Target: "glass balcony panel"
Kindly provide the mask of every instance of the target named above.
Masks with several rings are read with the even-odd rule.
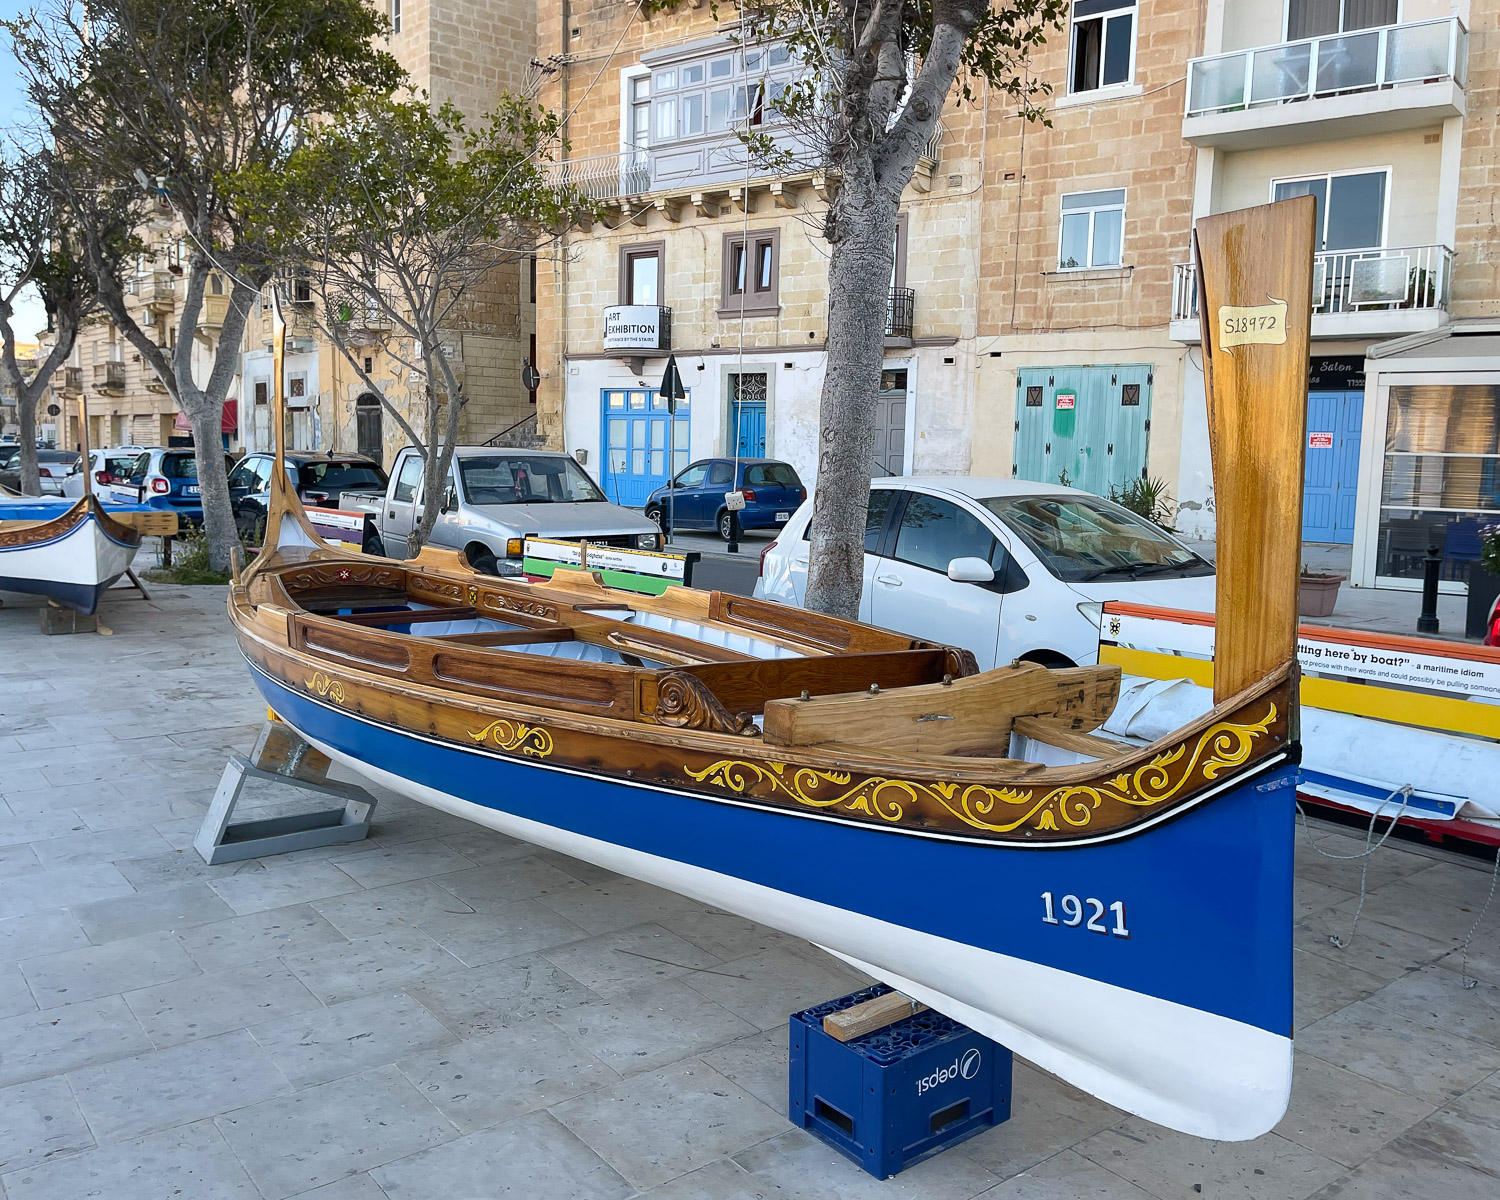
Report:
[[[1409,82],[1449,75],[1449,59],[1451,23],[1447,21],[1393,27],[1387,30],[1385,80],[1390,83]]]
[[[1270,102],[1305,96],[1308,90],[1312,43],[1304,42],[1294,44],[1273,46],[1253,52],[1250,103]]]
[[[1245,103],[1245,55],[1232,55],[1225,57],[1200,61],[1192,64],[1190,79],[1190,113],[1207,112],[1240,107]]]
[[[1319,94],[1375,86],[1379,81],[1379,69],[1380,35],[1378,30],[1325,38],[1317,42],[1317,66],[1316,89]]]

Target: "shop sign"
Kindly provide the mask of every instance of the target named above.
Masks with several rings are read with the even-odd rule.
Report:
[[[1343,390],[1362,391],[1365,386],[1365,360],[1359,356],[1318,356],[1310,359],[1309,364],[1308,386],[1310,390]]]
[[[603,348],[607,350],[628,349],[658,349],[662,347],[662,310],[659,306],[641,305],[619,305],[607,307],[604,312]]]

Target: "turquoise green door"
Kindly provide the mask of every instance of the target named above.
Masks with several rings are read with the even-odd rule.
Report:
[[[1013,476],[1048,483],[1065,483],[1103,496],[1145,473],[1149,440],[1152,369],[1149,365],[1026,368],[1018,371]]]

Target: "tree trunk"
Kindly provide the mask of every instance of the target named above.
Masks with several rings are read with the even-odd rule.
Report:
[[[829,267],[829,316],[825,376],[821,395],[818,470],[805,606],[848,619],[858,618],[863,578],[863,550],[875,436],[874,420],[882,365],[899,196],[886,195],[867,168],[845,171],[839,201]]]
[[[36,445],[37,435],[36,409],[43,389],[30,387],[17,382],[16,389],[18,404],[18,413],[20,452],[20,491],[29,496],[41,495],[40,480]]]
[[[229,571],[229,550],[238,543],[238,534],[227,485],[227,476],[222,448],[222,415],[213,404],[197,406],[189,415],[193,430],[200,496],[204,514],[204,526],[209,538],[211,568],[217,571]]]

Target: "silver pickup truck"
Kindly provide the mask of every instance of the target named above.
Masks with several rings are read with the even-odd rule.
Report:
[[[480,570],[504,575],[520,572],[524,538],[532,536],[578,539],[625,548],[657,549],[662,539],[657,525],[637,512],[609,503],[595,482],[571,456],[555,451],[477,447],[457,447],[429,544],[459,550]],[[407,537],[423,514],[422,455],[410,446],[398,453],[384,498],[352,493],[340,498],[339,508],[370,512],[377,535],[367,551],[404,557]]]

